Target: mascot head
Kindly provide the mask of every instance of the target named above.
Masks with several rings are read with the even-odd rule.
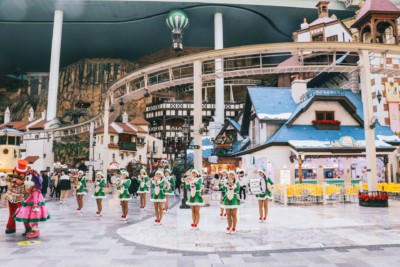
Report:
[[[35,187],[39,189],[42,189],[42,185],[43,179],[39,173],[35,170],[32,169],[27,173],[25,182],[24,183],[26,187],[28,189],[34,186]]]
[[[28,166],[29,162],[25,160],[18,160],[18,165],[14,168],[13,173],[12,184],[15,188],[15,186],[19,186],[23,184],[26,177],[26,175],[28,171]]]

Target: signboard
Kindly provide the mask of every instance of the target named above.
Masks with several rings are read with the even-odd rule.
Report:
[[[355,147],[356,145],[356,141],[353,137],[349,136],[344,136],[339,139],[339,145],[343,147]]]
[[[218,162],[218,157],[216,156],[210,156],[208,159],[209,163],[217,164]]]
[[[399,85],[397,82],[384,82],[383,85],[386,91],[386,97],[388,102],[400,102],[400,98]]]
[[[93,166],[97,164],[97,161],[85,161],[85,165],[88,166]]]
[[[190,145],[189,144],[188,149],[200,149],[200,146],[198,145]]]
[[[288,184],[292,183],[291,182],[291,174],[290,170],[280,170],[280,181],[281,185]]]

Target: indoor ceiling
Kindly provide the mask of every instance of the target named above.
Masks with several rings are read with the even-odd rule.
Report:
[[[134,60],[143,56],[162,50],[171,46],[171,40],[170,31],[165,24],[165,19],[168,12],[173,9],[182,9],[186,11],[190,20],[190,24],[184,35],[183,47],[213,47],[214,43],[213,26],[213,14],[220,11],[224,17],[224,47],[264,43],[292,41],[292,32],[298,30],[305,16],[310,22],[318,17],[315,5],[318,1],[306,0],[311,3],[305,8],[288,6],[268,5],[259,5],[255,4],[263,1],[249,0],[252,4],[225,4],[229,2],[247,2],[245,1],[221,1],[217,4],[212,4],[207,1],[201,2],[148,1],[74,0],[57,1],[51,0],[0,0],[0,74],[12,73],[18,68],[28,72],[48,72],[49,68],[54,10],[61,9],[64,13],[64,20],[62,36],[61,61],[61,67],[66,66],[83,58],[107,57]],[[330,11],[339,18],[346,18],[354,16],[354,12],[343,8]]]

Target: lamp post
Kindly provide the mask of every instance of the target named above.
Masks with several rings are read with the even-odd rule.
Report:
[[[182,131],[184,135],[184,139],[182,143],[183,144],[184,154],[184,173],[186,173],[187,169],[187,147],[189,140],[188,141],[188,136],[190,129],[190,125],[188,124],[187,123],[186,119],[184,123],[182,126]],[[183,184],[184,186],[184,194],[180,208],[183,209],[189,209],[190,207],[186,204],[187,200],[187,190],[185,184]]]

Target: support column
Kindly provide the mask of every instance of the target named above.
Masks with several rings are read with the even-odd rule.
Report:
[[[54,14],[54,19],[53,32],[52,43],[51,56],[50,69],[49,86],[48,93],[47,116],[48,121],[54,120],[56,116],[57,106],[57,100],[59,77],[59,68],[60,62],[61,42],[62,33],[63,15],[63,11],[57,9]]]
[[[94,145],[93,147],[94,141],[94,124],[92,121],[90,124],[89,132],[90,136],[89,141],[89,162],[90,160],[89,168],[89,175],[88,179],[91,180],[92,180],[93,174],[94,165],[93,167],[94,155]]]
[[[224,123],[225,118],[224,101],[224,78],[215,78],[215,108],[214,125],[210,125],[210,132],[211,137],[215,137],[221,129]],[[216,13],[214,16],[214,34],[215,50],[223,49],[223,17],[221,13]],[[223,71],[223,59],[215,59],[215,70],[216,76]]]
[[[375,130],[370,127],[373,116],[373,111],[372,96],[370,70],[369,51],[363,50],[359,52],[360,59],[359,63],[360,67],[360,78],[361,82],[362,98],[364,114],[364,129],[365,133],[366,153],[367,169],[368,191],[377,191],[377,181],[376,158],[375,131]]]
[[[198,169],[198,170],[202,171],[202,136],[200,133],[200,128],[202,124],[202,63],[200,60],[196,60],[193,67],[194,71],[193,80],[194,78],[193,88],[194,110],[194,120],[193,124],[194,132],[194,145],[199,146],[199,149],[194,149],[194,168]]]
[[[105,178],[107,178],[108,160],[108,156],[109,132],[108,130],[109,126],[109,101],[110,101],[108,97],[106,97],[105,102],[105,106],[103,122],[104,126],[104,135],[103,139],[104,143],[102,159],[103,163],[103,173]]]

